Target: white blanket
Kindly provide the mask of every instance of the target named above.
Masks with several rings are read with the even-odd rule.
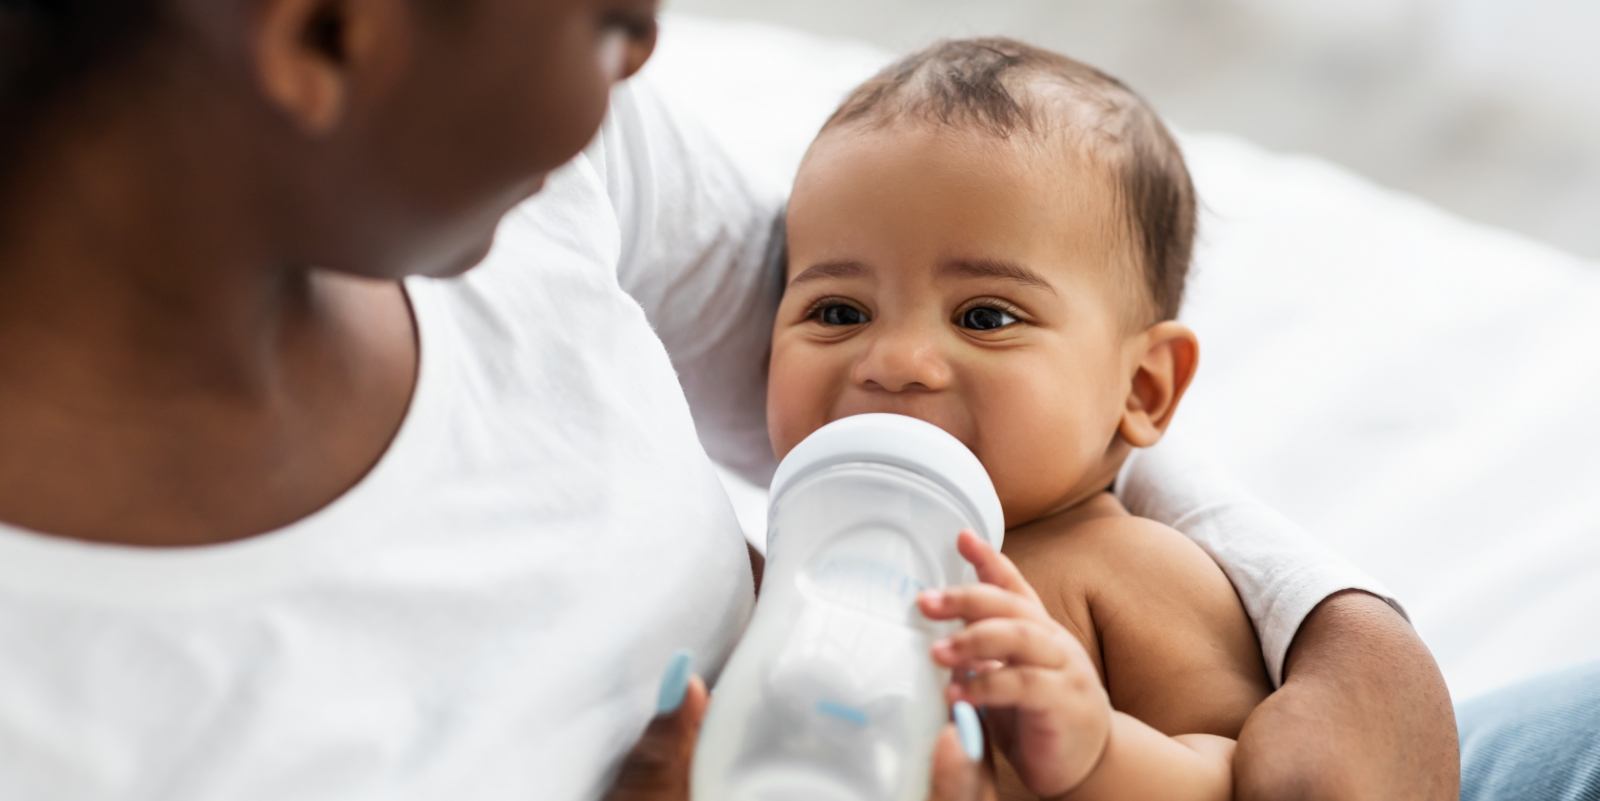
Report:
[[[1463,697],[1531,674],[1600,656],[1600,360],[1600,266],[1488,227],[1465,222],[1315,159],[1276,155],[1224,135],[1190,133],[1182,137],[1205,209],[1196,267],[1184,315],[1202,337],[1202,369],[1176,426],[1245,485],[1390,585],[1442,663],[1453,692]],[[807,143],[844,91],[884,62],[887,55],[871,48],[757,25],[677,18],[668,20],[653,70],[670,97],[701,114],[760,179],[786,185]],[[760,494],[738,490],[742,517],[754,532],[762,529]]]

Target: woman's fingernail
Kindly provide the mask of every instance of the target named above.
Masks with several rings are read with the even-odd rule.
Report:
[[[941,591],[933,590],[921,592],[921,600],[925,603],[936,608],[942,605],[944,599],[944,595]]]
[[[982,758],[984,751],[984,737],[981,722],[974,707],[966,701],[959,701],[953,705],[953,716],[961,746],[968,759],[976,763]]]
[[[685,649],[676,652],[669,662],[662,679],[658,696],[657,716],[675,713],[683,702],[691,675],[692,653]]]
[[[932,651],[936,659],[947,660],[953,657],[954,651],[952,641],[947,638],[936,641],[932,646]]]

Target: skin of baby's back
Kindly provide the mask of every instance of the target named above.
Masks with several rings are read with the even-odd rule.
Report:
[[[1004,550],[1035,589],[1051,616],[1074,634],[1090,656],[1114,707],[1169,735],[1207,734],[1236,739],[1249,714],[1272,690],[1254,629],[1233,587],[1217,564],[1197,545],[1172,528],[1129,514],[1113,496],[1106,492],[1068,511],[1008,531]],[[1001,799],[1034,799],[1002,758],[999,765]]]

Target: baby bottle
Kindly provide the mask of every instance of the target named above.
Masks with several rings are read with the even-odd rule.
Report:
[[[963,444],[934,425],[900,415],[868,414],[837,420],[804,439],[780,464],[771,487],[766,573],[750,626],[717,683],[696,751],[691,788],[693,801],[924,801],[928,791],[933,747],[948,712],[942,694],[949,675],[931,660],[929,647],[959,624],[926,620],[914,604],[918,592],[976,581],[954,546],[958,532],[970,528],[998,549],[1004,532],[1001,505],[984,467]]]

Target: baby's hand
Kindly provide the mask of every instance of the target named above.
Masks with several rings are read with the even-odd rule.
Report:
[[[1030,791],[1046,799],[1071,792],[1093,771],[1108,741],[1111,713],[1110,702],[1086,650],[1070,632],[1054,620],[1013,563],[971,532],[963,532],[957,542],[961,555],[974,565],[982,584],[925,593],[918,599],[922,613],[934,620],[964,619],[969,626],[932,647],[934,661],[954,671],[948,692],[950,702],[962,700],[988,710],[993,738]]]

